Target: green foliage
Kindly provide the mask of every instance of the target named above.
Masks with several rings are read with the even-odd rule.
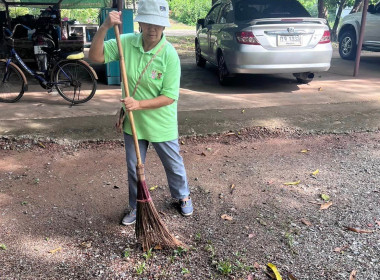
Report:
[[[144,262],[142,263],[141,263],[135,267],[135,270],[138,275],[140,275],[144,272],[146,265],[146,263]]]
[[[190,0],[169,0],[169,4],[171,12],[171,16],[183,23],[190,25],[195,25],[198,18],[204,18],[207,13],[211,7],[212,1],[208,0],[196,0],[198,1]]]
[[[217,268],[218,272],[219,272],[223,275],[228,275],[232,273],[233,269],[233,268],[232,264],[228,261],[219,261],[217,264]]]
[[[153,257],[152,248],[150,248],[147,252],[143,254],[143,258],[144,257],[146,261],[148,261]]]
[[[123,258],[127,258],[130,257],[130,251],[131,250],[127,249],[123,252]]]
[[[6,245],[1,243],[0,246],[0,250],[7,250],[7,249]]]
[[[99,13],[100,9],[92,8],[89,9],[62,9],[61,12],[61,17],[62,19],[66,17],[70,20],[76,20],[80,23],[82,24],[86,24],[91,23],[89,24],[94,24],[98,23]]]
[[[187,251],[187,250],[186,248],[178,247],[178,248],[174,250],[174,255],[179,256],[180,256],[184,255]]]
[[[188,274],[191,272],[186,268],[182,268],[181,273],[184,274]]]

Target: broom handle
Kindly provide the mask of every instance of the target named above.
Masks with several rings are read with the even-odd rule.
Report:
[[[126,73],[126,69],[124,59],[122,47],[120,38],[120,34],[118,25],[114,25],[114,30],[118,48],[120,60],[120,67],[124,91],[127,97],[130,97],[128,86],[128,82]],[[128,114],[130,122],[135,149],[136,153],[137,161],[137,165],[141,165],[142,163],[140,152],[137,135],[135,127],[133,115],[132,111],[128,110]]]

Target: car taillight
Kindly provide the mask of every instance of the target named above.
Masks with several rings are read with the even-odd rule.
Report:
[[[330,43],[331,41],[330,31],[326,30],[323,35],[319,42],[319,44],[321,44]]]
[[[237,41],[241,44],[257,45],[261,45],[260,44],[255,37],[252,32],[248,32],[242,31],[244,32],[237,32],[236,35]]]

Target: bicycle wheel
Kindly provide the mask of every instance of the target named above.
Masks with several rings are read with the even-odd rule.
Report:
[[[25,82],[22,75],[20,71],[15,65],[11,64],[7,65],[5,61],[0,61],[0,102],[12,103],[17,101],[23,96],[24,92],[24,88]]]
[[[63,61],[58,63],[56,69],[53,73],[53,80],[56,85],[57,90],[60,95],[66,100],[70,102],[75,104],[84,103],[90,100],[94,95],[96,90],[97,84],[95,77],[93,73],[89,67],[82,62],[77,60],[73,61]]]

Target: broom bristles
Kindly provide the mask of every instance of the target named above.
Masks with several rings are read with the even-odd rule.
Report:
[[[142,244],[143,250],[146,251],[155,246],[167,247],[171,248],[178,247],[186,247],[183,243],[176,239],[169,231],[161,219],[154,205],[152,200],[145,202],[137,202],[137,211],[135,231],[136,235],[137,241]]]
[[[169,231],[162,220],[154,205],[145,181],[144,169],[144,165],[141,164],[137,166],[138,181],[137,206],[137,213],[136,218],[135,231],[137,242],[141,243],[144,251],[146,251],[155,246],[167,247],[171,248],[178,247],[187,247],[183,243],[176,239]]]

